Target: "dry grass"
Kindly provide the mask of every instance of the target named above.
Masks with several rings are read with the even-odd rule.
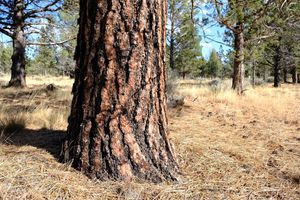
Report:
[[[225,86],[219,91],[212,89],[205,84],[195,81],[178,81],[177,92],[186,97],[185,107],[169,110],[169,120],[171,135],[176,146],[183,179],[178,183],[164,183],[156,185],[147,183],[98,182],[90,180],[67,165],[62,164],[57,161],[60,147],[60,141],[64,136],[63,132],[66,128],[70,102],[70,92],[72,81],[67,78],[37,77],[29,77],[28,82],[29,88],[24,90],[0,89],[0,132],[2,129],[0,149],[0,199],[175,199],[300,199],[300,116],[300,86],[286,85],[279,89],[275,89],[268,85],[247,90],[246,95],[242,97],[238,97]],[[49,92],[44,90],[45,86],[51,83],[59,86],[57,91]],[[4,83],[9,77],[1,77],[0,82]],[[9,129],[5,128],[10,125]]]

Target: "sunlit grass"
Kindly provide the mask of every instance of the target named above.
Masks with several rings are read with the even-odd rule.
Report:
[[[174,94],[185,97],[185,105],[174,109],[169,109],[169,129],[172,140],[175,145],[182,176],[179,183],[163,183],[156,185],[140,181],[127,183],[110,181],[102,182],[91,180],[67,165],[59,163],[43,146],[48,144],[42,133],[45,131],[48,138],[52,136],[50,131],[61,130],[66,131],[70,108],[72,80],[66,77],[27,77],[28,88],[21,90],[10,89],[0,89],[0,127],[12,134],[0,134],[0,182],[0,199],[281,199],[298,199],[299,195],[300,159],[299,143],[300,121],[299,117],[300,107],[300,85],[284,85],[278,90],[267,84],[253,88],[248,86],[243,96],[239,96],[230,89],[232,81],[228,80],[216,86],[209,84],[213,80],[175,80]],[[19,142],[23,137],[27,137],[28,130],[36,136],[34,145],[21,145],[14,142],[12,137],[17,131]],[[51,83],[56,85],[58,89],[52,92],[46,91],[45,87]],[[0,77],[0,83],[8,82],[9,77]],[[60,145],[50,147],[59,149]]]

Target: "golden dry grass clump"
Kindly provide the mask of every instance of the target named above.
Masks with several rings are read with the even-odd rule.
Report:
[[[163,183],[156,185],[143,182],[124,183],[120,182],[98,182],[89,179],[69,166],[57,162],[60,148],[60,143],[66,129],[71,97],[70,93],[72,80],[65,78],[41,77],[28,77],[28,88],[23,90],[7,89],[0,88],[0,199],[300,199],[300,85],[285,85],[281,88],[275,89],[268,85],[247,90],[245,96],[239,97],[225,87],[217,90],[198,81],[178,81],[176,88],[176,94],[185,96],[185,105],[169,111],[169,121],[171,136],[176,147],[183,180],[177,183]],[[49,83],[53,83],[59,88],[55,91],[44,90]],[[0,78],[0,82],[4,83],[9,79],[5,76]]]

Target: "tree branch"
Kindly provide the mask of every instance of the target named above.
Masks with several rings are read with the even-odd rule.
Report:
[[[235,30],[233,26],[227,21],[229,20],[224,19],[222,16],[220,9],[219,4],[217,0],[212,1],[214,2],[218,17],[217,20],[219,23],[224,25],[233,32],[235,32]]]
[[[62,41],[52,42],[46,43],[34,42],[30,42],[26,44],[29,46],[34,46],[32,45],[41,46],[50,46],[59,45],[63,45],[68,42],[73,40],[77,38],[76,37],[72,37],[72,38]]]
[[[0,13],[4,13],[9,15],[11,13],[8,11],[4,10],[0,8]]]
[[[37,15],[36,14],[44,12],[54,12],[60,9],[60,7],[56,8],[51,8],[61,1],[62,0],[54,0],[54,1],[50,3],[47,5],[46,5],[39,9],[28,11],[25,15],[26,18],[32,17]]]
[[[1,21],[1,18],[0,20],[0,24],[4,25],[5,26],[13,26],[13,24],[6,22]]]
[[[10,32],[0,27],[0,32],[7,36],[11,37],[12,38],[15,36]]]
[[[276,36],[275,34],[269,34],[271,35],[266,35],[251,39],[246,42],[249,43],[259,40],[265,39]]]

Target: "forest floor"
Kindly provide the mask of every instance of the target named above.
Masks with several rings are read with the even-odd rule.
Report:
[[[28,77],[28,88],[20,90],[8,88],[0,88],[0,199],[142,199],[290,199],[300,199],[300,85],[284,84],[280,89],[275,89],[270,85],[259,86],[254,89],[249,88],[244,96],[238,97],[231,90],[212,87],[200,81],[178,81],[175,89],[177,94],[185,96],[185,106],[169,110],[169,127],[172,139],[175,144],[182,175],[181,181],[174,183],[163,183],[156,185],[143,182],[99,182],[90,180],[86,177],[66,164],[62,164],[57,161],[60,149],[60,140],[64,137],[70,105],[72,80],[66,77]],[[54,91],[48,91],[45,86],[53,82],[58,88]],[[8,80],[8,76],[0,77],[0,85],[4,85]]]

